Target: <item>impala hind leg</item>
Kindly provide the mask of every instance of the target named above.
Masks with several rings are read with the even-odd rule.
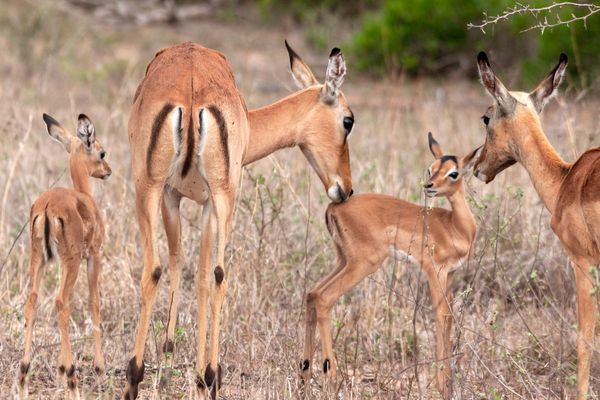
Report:
[[[58,360],[58,368],[59,378],[65,378],[66,385],[71,398],[75,399],[79,399],[79,393],[77,385],[78,379],[73,361],[73,357],[69,334],[69,322],[71,311],[71,300],[79,269],[81,257],[76,255],[68,258],[61,256],[62,269],[63,269],[59,293],[56,299],[56,307],[58,323],[61,339],[61,348]]]
[[[309,384],[312,375],[311,366],[314,353],[314,345],[315,333],[317,325],[317,312],[314,299],[317,292],[332,279],[345,267],[345,262],[338,250],[338,266],[320,281],[318,283],[308,294],[306,298],[306,307],[305,334],[303,360],[301,364],[301,375],[305,384]]]
[[[205,381],[206,361],[207,326],[208,303],[210,283],[212,254],[213,248],[213,226],[215,226],[215,218],[210,203],[204,206],[202,217],[202,224],[199,265],[196,276],[197,300],[197,352],[196,371],[197,397],[205,399],[207,386]]]
[[[19,370],[19,396],[22,398],[27,397],[27,375],[29,371],[31,360],[33,331],[37,310],[37,301],[39,292],[41,277],[41,270],[44,266],[43,255],[41,248],[41,240],[36,243],[32,243],[33,249],[30,264],[30,280],[31,290],[25,308],[25,317],[26,325],[24,353]]]
[[[576,280],[577,298],[578,329],[577,336],[577,399],[582,400],[588,398],[591,357],[594,348],[595,332],[595,327],[597,322],[598,304],[594,294],[594,289],[595,281],[590,272],[590,267],[595,264],[584,259],[573,259],[572,266],[573,266]]]
[[[229,233],[231,217],[233,210],[233,201],[235,194],[233,190],[228,191],[230,192],[214,194],[212,204],[215,212],[217,225],[217,265],[213,270],[215,282],[210,291],[211,297],[211,314],[210,337],[209,362],[206,368],[205,375],[205,382],[207,386],[211,388],[211,398],[215,400],[221,383],[221,367],[218,362],[219,352],[219,340],[220,324],[222,307],[225,297],[227,285],[227,280],[225,266],[225,248]]]
[[[375,272],[378,265],[364,259],[349,258],[345,266],[317,290],[311,294],[316,310],[317,323],[322,342],[323,366],[323,371],[327,379],[331,381],[335,381],[337,374],[335,359],[333,351],[333,344],[331,328],[331,309],[340,297],[354,287],[367,276]]]
[[[87,269],[89,296],[88,306],[91,314],[94,343],[94,369],[97,375],[102,375],[105,370],[105,362],[102,350],[100,311],[100,302],[99,283],[101,268],[100,254],[95,254],[87,259]]]
[[[436,340],[436,378],[438,389],[444,399],[450,399],[452,394],[451,347],[451,331],[453,319],[452,313],[450,307],[452,300],[452,295],[450,287],[451,282],[447,272],[443,267],[437,273],[432,268],[428,268],[428,280],[432,301],[433,308],[435,312],[436,328],[435,332]]]
[[[141,307],[140,318],[136,335],[134,353],[128,364],[126,375],[127,381],[123,398],[132,400],[137,397],[139,383],[143,380],[144,370],[144,351],[151,315],[162,270],[159,261],[156,238],[158,213],[162,184],[149,186],[138,181],[136,185],[136,207],[142,243],[144,250],[144,266],[141,279]]]
[[[170,286],[169,297],[169,304],[166,336],[163,348],[163,353],[167,366],[172,367],[174,359],[175,341],[175,332],[177,321],[180,285],[182,266],[184,261],[181,244],[181,226],[180,209],[181,195],[173,189],[166,187],[163,191],[163,200],[161,204],[162,216],[168,243],[169,258],[168,265]]]

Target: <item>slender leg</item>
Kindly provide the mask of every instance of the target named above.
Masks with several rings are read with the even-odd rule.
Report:
[[[304,357],[301,365],[302,377],[305,383],[308,384],[311,378],[311,365],[314,352],[314,344],[315,332],[317,324],[317,315],[315,303],[315,295],[323,285],[325,285],[339,273],[345,267],[345,262],[338,250],[338,266],[317,284],[309,293],[306,300],[307,306],[305,325]]]
[[[451,399],[451,365],[450,361],[451,351],[451,344],[450,337],[452,322],[452,314],[450,309],[450,305],[452,300],[452,295],[449,284],[447,271],[445,267],[441,267],[438,272],[434,271],[434,267],[431,266],[427,269],[429,286],[436,318],[436,377],[438,388],[444,399]]]
[[[571,262],[575,272],[577,295],[578,330],[577,339],[577,349],[578,363],[577,384],[578,388],[577,399],[582,400],[588,398],[589,381],[591,354],[594,347],[594,335],[597,318],[598,309],[597,302],[592,293],[594,286],[594,281],[589,271],[590,267],[595,264],[582,259]]]
[[[66,382],[71,398],[79,399],[79,392],[77,386],[78,379],[73,362],[73,357],[69,335],[69,323],[71,308],[70,304],[80,265],[80,256],[75,255],[71,257],[61,257],[61,261],[63,269],[60,289],[56,301],[56,305],[58,324],[61,336],[61,348],[58,360],[58,369],[60,378],[66,373]]]
[[[197,294],[197,319],[198,323],[197,334],[197,359],[196,364],[197,382],[197,396],[205,399],[206,395],[205,369],[206,365],[207,322],[208,304],[210,281],[210,269],[211,265],[213,248],[212,244],[213,234],[213,226],[215,226],[215,218],[212,210],[212,206],[209,203],[204,206],[202,218],[202,227],[200,247],[200,254],[199,265],[196,276]]]
[[[211,389],[211,398],[215,399],[221,383],[221,369],[218,363],[219,349],[219,338],[221,311],[225,297],[227,285],[227,281],[225,267],[225,248],[229,233],[231,217],[233,210],[233,200],[235,197],[234,189],[227,192],[214,194],[212,203],[215,213],[217,221],[217,265],[214,269],[215,283],[211,288],[211,313],[209,363],[208,363],[205,374],[205,382]]]
[[[174,356],[175,332],[177,321],[177,314],[179,299],[179,291],[183,261],[184,261],[181,246],[180,202],[181,200],[181,195],[173,189],[166,187],[163,191],[163,200],[161,205],[162,215],[164,225],[168,242],[169,258],[168,264],[170,285],[169,300],[169,308],[167,326],[167,333],[163,349],[167,365],[172,367]]]
[[[348,258],[346,266],[339,271],[335,276],[330,279],[315,292],[313,292],[313,299],[315,306],[320,335],[322,340],[323,364],[323,372],[328,375],[330,380],[334,381],[337,373],[336,368],[333,350],[333,343],[330,323],[331,317],[331,310],[333,306],[340,297],[355,286],[367,276],[375,272],[379,264],[363,259]]]
[[[31,290],[25,308],[26,331],[25,336],[25,344],[24,355],[20,366],[19,377],[19,394],[21,398],[27,397],[27,375],[30,367],[32,346],[33,330],[36,317],[38,295],[41,277],[41,270],[44,265],[41,247],[41,240],[37,244],[32,242],[32,252],[30,266],[30,280]]]
[[[95,254],[87,259],[87,269],[89,296],[89,308],[92,318],[94,345],[94,366],[95,372],[99,375],[103,374],[105,370],[105,362],[102,350],[100,311],[100,303],[99,282],[101,270],[102,268],[100,258],[100,254]]]
[[[144,351],[152,310],[155,300],[158,284],[162,271],[159,261],[156,238],[158,213],[162,184],[149,186],[138,183],[136,187],[136,207],[140,229],[141,238],[144,250],[144,266],[141,279],[141,294],[142,300],[140,316],[136,337],[134,353],[128,365],[127,372],[127,382],[124,393],[124,399],[134,400],[138,393],[138,385],[142,381],[144,373]]]

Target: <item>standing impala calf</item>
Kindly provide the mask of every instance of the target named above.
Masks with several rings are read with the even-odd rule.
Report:
[[[77,137],[72,136],[53,118],[44,113],[43,118],[51,137],[63,145],[69,155],[69,166],[73,189],[59,188],[50,189],[41,195],[32,206],[30,214],[31,263],[30,270],[31,291],[25,309],[26,330],[24,355],[20,366],[19,377],[19,388],[22,398],[27,392],[27,375],[30,368],[33,330],[41,278],[44,266],[49,262],[60,260],[62,271],[59,294],[56,299],[57,316],[61,339],[61,348],[57,366],[60,378],[66,374],[65,382],[72,398],[79,398],[75,369],[69,336],[70,303],[82,258],[86,260],[89,291],[89,306],[92,317],[95,350],[94,363],[95,370],[99,374],[103,372],[105,367],[101,345],[99,299],[99,277],[101,270],[100,248],[104,238],[104,227],[101,213],[93,199],[90,184],[90,177],[105,179],[111,175],[111,170],[105,158],[106,153],[95,137],[95,128],[91,121],[83,114],[79,115]]]
[[[208,388],[214,398],[220,385],[220,367],[218,363],[220,313],[226,291],[225,251],[237,188],[242,166],[264,157],[279,149],[298,145],[318,175],[332,201],[343,202],[352,192],[347,139],[353,125],[353,115],[340,89],[346,72],[345,62],[339,48],[331,51],[324,84],[319,84],[310,69],[286,43],[294,78],[303,89],[271,105],[248,112],[225,57],[219,52],[189,42],[161,50],[150,63],[134,97],[128,128],[136,193],[136,207],[144,252],[144,267],[141,280],[142,294],[141,314],[136,337],[134,353],[127,368],[127,383],[123,398],[135,399],[144,373],[144,349],[153,305],[162,271],[157,248],[157,210],[161,209],[169,247],[170,301],[167,334],[163,349],[165,353],[173,354],[181,271],[184,260],[181,242],[180,201],[185,197],[203,205],[199,268],[196,277],[198,300],[197,314],[198,320],[196,373],[197,396],[204,397]],[[206,364],[207,315],[213,239],[215,226],[217,235],[217,263],[212,269],[215,278],[211,291],[211,323],[209,360]]]
[[[597,290],[592,268],[600,264],[600,148],[589,149],[574,163],[566,163],[550,144],[543,131],[539,115],[548,101],[556,92],[562,80],[568,62],[566,54],[560,54],[559,63],[541,83],[530,93],[508,91],[492,70],[486,54],[481,51],[477,59],[482,84],[495,101],[487,110],[482,119],[486,127],[487,133],[481,156],[474,167],[476,177],[487,183],[491,182],[498,173],[517,162],[521,163],[527,171],[537,192],[551,215],[551,227],[560,240],[571,261],[576,281],[578,321],[577,350],[578,359],[577,398],[584,399],[588,394],[591,352],[597,350],[594,345],[594,334],[598,310],[596,295]]]
[[[304,381],[309,383],[311,375],[311,360],[313,355],[315,330],[318,323],[322,344],[323,371],[334,380],[336,373],[330,324],[332,307],[340,297],[354,287],[367,276],[375,272],[388,257],[417,264],[426,272],[436,317],[436,360],[441,364],[436,373],[438,387],[444,398],[451,398],[450,364],[451,352],[450,338],[452,322],[451,304],[452,296],[450,288],[453,271],[465,262],[470,253],[476,233],[475,220],[465,199],[463,176],[477,157],[478,148],[462,159],[443,153],[439,145],[429,132],[429,146],[435,160],[428,170],[428,179],[424,186],[426,197],[444,196],[450,201],[451,209],[423,207],[406,201],[379,194],[361,194],[353,196],[346,203],[329,205],[326,214],[326,223],[336,249],[338,266],[312,289],[307,296],[307,312],[305,333],[304,360],[301,367]]]

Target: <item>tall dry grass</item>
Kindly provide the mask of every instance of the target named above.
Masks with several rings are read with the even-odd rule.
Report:
[[[29,252],[26,225],[30,206],[38,195],[53,185],[70,186],[65,153],[48,137],[40,115],[46,111],[73,130],[77,113],[85,112],[94,122],[114,173],[109,182],[95,184],[96,199],[105,216],[107,235],[104,248],[101,313],[108,373],[100,382],[91,378],[92,328],[87,308],[85,276],[78,279],[70,328],[86,398],[113,398],[121,392],[138,317],[142,252],[135,217],[126,124],[132,94],[154,52],[164,46],[190,39],[225,52],[250,107],[262,106],[287,94],[293,89],[282,39],[287,38],[322,78],[328,52],[312,52],[304,46],[303,26],[266,27],[243,18],[230,22],[217,19],[174,26],[116,26],[59,2],[8,2],[0,10],[1,85],[0,90],[0,192],[7,188],[0,238],[0,394],[11,395],[23,344],[23,308],[28,290]],[[488,186],[470,178],[467,193],[480,228],[472,261],[455,276],[455,389],[460,398],[574,398],[575,388],[575,301],[573,275],[565,255],[549,226],[549,218],[522,167],[514,166]],[[228,253],[230,280],[221,331],[225,399],[298,398],[303,328],[303,298],[312,285],[332,267],[333,254],[322,216],[328,202],[320,182],[297,149],[274,154],[244,170]],[[358,122],[350,141],[355,190],[380,192],[423,203],[420,183],[431,158],[426,145],[426,132],[432,130],[447,151],[461,155],[484,142],[483,125],[479,119],[490,102],[476,80],[437,79],[369,81],[357,76],[350,64],[344,90]],[[391,261],[349,293],[334,308],[335,352],[344,379],[340,389],[346,399],[373,398],[437,398],[433,380],[434,322],[426,283],[420,270]],[[147,372],[142,388],[143,397],[186,398],[192,387],[196,332],[194,278],[198,255],[200,209],[190,202],[183,202],[183,248],[187,251],[178,321],[176,367],[171,385],[160,390],[156,374],[168,310],[166,277],[161,284],[146,352]],[[570,94],[550,103],[542,116],[547,135],[563,157],[570,160],[587,148],[599,144],[599,100],[589,95],[577,100]],[[52,398],[62,396],[55,383],[55,362],[59,342],[53,301],[59,277],[58,264],[46,269],[34,338],[31,390],[33,398]],[[595,352],[590,383],[595,397],[600,393],[600,359]],[[315,398],[326,398],[321,389],[322,375],[317,369],[309,393]],[[166,266],[166,239],[160,229],[161,261]],[[33,115],[32,133],[27,137],[28,115]],[[329,44],[337,45],[333,31]]]

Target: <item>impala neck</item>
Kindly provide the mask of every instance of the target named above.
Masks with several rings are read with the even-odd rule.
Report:
[[[248,147],[242,165],[246,165],[263,158],[280,149],[294,146],[302,142],[301,119],[306,116],[310,108],[319,99],[314,96],[314,91],[308,89],[293,94],[273,104],[257,109],[249,111],[249,119],[250,135]]]
[[[457,232],[468,238],[472,238],[474,236],[476,229],[476,224],[475,219],[469,207],[465,197],[464,185],[461,181],[458,189],[451,195],[447,197],[452,209],[452,224]]]
[[[91,188],[90,179],[87,169],[77,166],[76,163],[72,162],[70,164],[70,172],[71,178],[73,185],[74,190],[81,192],[90,196],[92,195]]]
[[[518,159],[527,171],[533,184],[535,189],[549,211],[553,213],[561,182],[569,168],[569,164],[564,161],[551,145],[542,130],[540,124],[532,124],[533,128],[527,133],[519,133],[516,140],[518,155]]]

